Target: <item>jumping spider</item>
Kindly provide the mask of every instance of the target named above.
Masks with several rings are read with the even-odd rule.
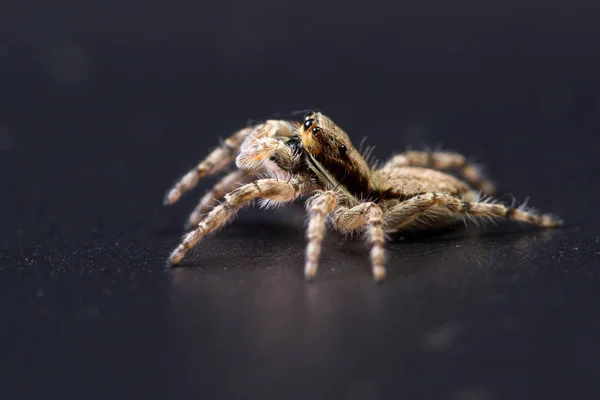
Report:
[[[306,114],[302,123],[283,120],[271,120],[242,129],[228,138],[192,170],[182,177],[166,194],[164,204],[173,204],[187,191],[193,188],[202,177],[217,173],[235,161],[238,169],[224,176],[201,200],[188,219],[187,227],[197,227],[185,235],[168,260],[174,266],[206,235],[221,228],[240,208],[259,198],[263,206],[273,205],[293,201],[302,196],[308,196],[306,207],[309,215],[305,269],[305,278],[313,278],[316,274],[326,223],[343,233],[364,232],[369,243],[373,277],[378,281],[386,277],[384,243],[387,233],[443,228],[462,220],[492,220],[504,218],[545,227],[558,227],[563,221],[549,214],[537,215],[524,207],[509,207],[489,199],[494,193],[494,186],[460,154],[447,152],[425,152],[411,151],[396,155],[379,168],[370,167],[358,150],[352,144],[347,134],[328,117],[319,112],[311,111]],[[466,183],[444,172],[453,170],[461,174]],[[488,196],[487,200],[481,200],[480,194]]]

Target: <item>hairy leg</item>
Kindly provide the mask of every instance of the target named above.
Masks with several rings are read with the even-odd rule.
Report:
[[[366,231],[369,243],[371,247],[370,256],[372,267],[372,272],[375,280],[380,281],[385,278],[386,272],[384,265],[385,261],[385,254],[384,245],[385,239],[383,227],[383,211],[377,204],[368,202],[361,204],[351,208],[343,207],[338,207],[333,213],[331,219],[334,225],[342,232],[351,232],[366,225]]]
[[[174,265],[179,263],[188,251],[192,248],[205,236],[221,227],[241,208],[253,200],[258,198],[267,199],[276,202],[287,202],[295,200],[301,193],[303,183],[295,179],[288,181],[282,181],[274,179],[260,179],[245,185],[225,195],[223,202],[219,205],[213,208],[210,212],[199,224],[197,228],[186,235],[178,246],[170,255],[169,262]]]
[[[422,167],[435,169],[443,171],[452,170],[458,171],[464,178],[469,183],[486,195],[495,195],[495,189],[494,184],[492,183],[483,176],[477,167],[467,161],[463,155],[451,152],[436,152],[408,151],[393,157],[381,168],[384,169],[409,166]]]
[[[321,250],[324,235],[326,218],[334,209],[338,204],[338,195],[332,191],[326,191],[311,198],[307,204],[309,215],[309,222],[306,234],[308,242],[306,250],[305,276],[308,280],[314,278],[317,272],[318,261]]]
[[[213,208],[222,198],[225,194],[233,190],[237,186],[247,183],[254,179],[256,175],[250,171],[240,170],[236,170],[226,175],[202,197],[200,201],[188,218],[185,227],[186,230],[194,227],[202,220],[203,216]]]
[[[293,126],[290,122],[282,120],[269,120],[263,124],[256,126],[247,127],[238,131],[224,141],[221,146],[215,149],[193,169],[187,172],[184,176],[180,178],[166,194],[163,201],[164,205],[176,203],[184,193],[195,187],[200,178],[216,173],[227,167],[234,160],[240,149],[245,139],[253,133],[258,132],[273,136],[277,135],[288,136],[292,133]]]
[[[437,218],[446,218],[450,215],[463,216],[475,219],[499,219],[504,218],[515,221],[527,223],[549,228],[560,226],[563,222],[558,218],[549,214],[538,215],[522,207],[514,208],[500,204],[485,202],[472,202],[448,195],[436,193],[426,193],[400,203],[386,211],[384,218],[386,223],[386,228],[392,230],[401,230],[415,224],[424,223],[435,223]]]

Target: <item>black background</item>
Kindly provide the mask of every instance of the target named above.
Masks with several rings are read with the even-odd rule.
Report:
[[[600,394],[599,254],[598,134],[600,126],[600,12],[595,2],[482,2],[462,3],[439,1],[378,4],[374,2],[207,1],[37,1],[4,4],[0,13],[0,337],[0,375],[2,398],[144,398],[509,399],[596,397]],[[303,281],[304,211],[300,204],[269,212],[246,209],[232,225],[200,244],[187,259],[192,268],[165,269],[166,258],[179,240],[183,221],[212,179],[174,206],[162,207],[162,196],[169,185],[226,136],[253,119],[260,119],[316,106],[346,129],[357,143],[365,136],[382,160],[407,146],[455,149],[483,163],[505,202],[515,199],[563,217],[567,226],[552,232],[506,223],[479,229],[463,229],[389,244],[388,283],[377,287],[370,277],[367,247],[334,234],[328,235],[316,283],[309,285]]]

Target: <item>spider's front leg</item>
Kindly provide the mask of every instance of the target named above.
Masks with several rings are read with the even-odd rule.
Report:
[[[375,203],[370,202],[363,203],[351,208],[345,207],[338,207],[333,213],[331,219],[332,223],[342,232],[351,232],[366,226],[366,231],[371,248],[370,255],[373,276],[376,281],[382,281],[386,277],[385,262],[385,248],[384,250],[385,237],[383,227],[383,212],[380,206]]]
[[[338,204],[338,195],[332,191],[325,191],[314,196],[307,202],[307,206],[309,214],[309,222],[306,235],[308,241],[306,251],[306,260],[304,273],[307,279],[313,279],[317,271],[318,261],[321,251],[325,228],[326,219]]]
[[[391,158],[381,169],[389,169],[403,167],[421,167],[435,169],[442,171],[455,170],[459,172],[467,182],[478,190],[487,195],[494,195],[496,190],[494,184],[485,178],[476,166],[468,162],[464,156],[458,153],[450,152],[434,152],[412,151],[407,151]]]
[[[226,175],[211,189],[207,191],[189,217],[184,227],[186,230],[190,229],[199,224],[205,214],[213,208],[222,198],[225,194],[233,190],[238,186],[245,184],[256,178],[256,174],[249,171],[241,170],[236,170]]]
[[[178,246],[170,255],[169,262],[173,265],[178,264],[189,250],[195,246],[203,237],[221,227],[241,208],[253,200],[258,198],[267,199],[276,202],[287,202],[295,200],[302,193],[304,182],[295,177],[287,181],[282,181],[275,179],[260,179],[247,184],[227,194],[221,204],[213,208],[209,214],[201,221],[197,228],[186,235]]]
[[[258,137],[290,136],[293,131],[293,126],[290,122],[282,120],[270,120],[260,125],[247,127],[238,131],[224,141],[221,146],[215,149],[193,169],[189,171],[174,184],[167,192],[163,201],[164,205],[172,204],[178,201],[184,193],[195,187],[200,178],[216,173],[222,170],[232,163],[239,151],[246,138],[252,134]]]

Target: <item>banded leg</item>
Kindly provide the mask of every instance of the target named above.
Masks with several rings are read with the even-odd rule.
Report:
[[[306,251],[305,278],[309,279],[313,279],[317,272],[318,261],[320,254],[324,235],[326,218],[335,208],[338,204],[338,197],[336,193],[332,191],[327,191],[310,199],[308,203],[309,213],[309,222],[306,235],[308,241]]]
[[[211,189],[207,191],[189,217],[184,228],[187,230],[197,225],[206,213],[212,209],[222,198],[225,194],[233,190],[236,186],[250,182],[251,180],[255,178],[255,174],[251,172],[243,170],[236,170],[226,175]]]
[[[562,220],[550,214],[537,215],[523,207],[516,208],[508,207],[502,204],[479,202],[469,202],[453,196],[436,193],[427,193],[407,200],[393,207],[387,211],[385,216],[386,226],[394,230],[400,230],[405,229],[412,225],[422,223],[435,223],[437,219],[452,216],[463,216],[471,218],[497,219],[504,218],[515,221],[527,223],[547,228],[553,228],[562,225]]]
[[[476,166],[468,162],[464,156],[460,154],[451,152],[435,152],[409,151],[395,156],[384,165],[382,169],[409,166],[422,167],[435,169],[443,171],[450,170],[456,170],[463,176],[465,180],[486,195],[494,195],[496,190],[494,184],[485,178]]]
[[[289,136],[291,133],[291,124],[286,121],[271,120],[260,125],[247,127],[238,131],[224,141],[221,146],[215,149],[193,169],[180,178],[166,194],[163,201],[165,205],[172,204],[178,201],[183,194],[195,187],[199,180],[201,178],[218,172],[233,162],[241,146],[246,138],[254,132],[263,132],[267,135],[273,135],[277,134]]]
[[[384,247],[385,237],[383,227],[383,211],[376,203],[363,203],[359,205],[351,208],[341,207],[336,210],[332,216],[332,221],[339,230],[343,232],[351,232],[366,225],[366,231],[371,248],[370,255],[373,276],[376,281],[380,281],[385,278],[386,272],[384,265],[385,261],[385,251]]]
[[[169,262],[173,265],[178,264],[189,250],[195,246],[204,236],[220,228],[229,220],[233,217],[238,210],[256,198],[268,199],[275,202],[287,202],[295,200],[301,193],[303,183],[295,179],[288,181],[282,181],[274,179],[260,179],[245,185],[225,195],[223,202],[219,205],[213,208],[207,216],[201,221],[196,229],[185,235],[178,247],[170,254]]]

